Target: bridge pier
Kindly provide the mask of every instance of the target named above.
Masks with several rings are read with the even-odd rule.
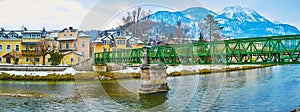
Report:
[[[145,46],[143,49],[142,65],[140,66],[141,70],[141,75],[140,79],[141,85],[138,91],[138,93],[143,94],[148,94],[160,92],[164,92],[169,90],[169,88],[167,84],[167,75],[166,71],[167,67],[163,65],[155,64],[149,64],[148,49],[149,48]]]

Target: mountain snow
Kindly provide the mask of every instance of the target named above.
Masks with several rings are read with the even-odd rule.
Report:
[[[282,24],[278,22],[274,23],[270,21],[252,9],[238,6],[225,7],[222,11],[217,13],[201,7],[194,7],[187,9],[183,11],[172,12],[166,11],[159,11],[151,15],[150,14],[150,19],[154,21],[162,23],[166,23],[172,26],[176,27],[178,22],[182,23],[181,28],[183,32],[187,37],[198,38],[200,33],[200,29],[198,23],[204,19],[209,14],[213,15],[218,22],[220,26],[225,27],[222,31],[223,35],[227,37],[235,38],[246,37],[257,37],[275,35],[283,35],[300,34],[299,30],[295,27],[287,24]],[[158,31],[158,29],[155,30]]]
[[[248,8],[243,8],[239,6],[234,6],[230,7],[227,7],[220,12],[219,11],[218,16],[220,16],[225,15],[223,16],[229,19],[233,19],[237,20],[241,22],[270,22],[270,21],[265,18],[261,16],[256,12],[255,11]]]

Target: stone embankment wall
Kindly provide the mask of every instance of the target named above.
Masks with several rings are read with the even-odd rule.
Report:
[[[93,58],[89,58],[85,60],[74,65],[73,66],[74,69],[78,71],[93,71],[93,62],[94,62]]]

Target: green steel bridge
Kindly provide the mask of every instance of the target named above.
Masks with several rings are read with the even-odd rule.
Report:
[[[217,41],[201,42],[186,44],[155,46],[147,47],[147,53],[149,64],[179,65],[177,64],[188,65],[217,64],[295,64],[300,63],[300,57],[299,59],[300,51],[300,35],[287,35],[285,36],[273,36],[267,37],[247,38]],[[143,48],[138,49],[134,49],[117,51],[104,52],[96,53],[94,55],[96,65],[100,64],[111,63],[136,64],[142,64]]]

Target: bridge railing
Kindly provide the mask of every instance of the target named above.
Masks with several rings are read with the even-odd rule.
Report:
[[[268,64],[275,63],[279,64],[286,63],[299,63],[300,59],[299,57],[300,53],[300,35],[289,35],[285,36],[278,36],[268,37],[250,38],[227,40],[216,41],[202,42],[198,42],[189,44],[185,44],[162,46],[153,46],[148,48],[148,57],[151,64],[165,64],[169,65],[184,64],[190,64],[194,65],[201,64]],[[116,63],[137,64],[141,64],[142,58],[142,48],[138,49],[134,49],[117,51],[95,53],[95,64],[108,63]]]

